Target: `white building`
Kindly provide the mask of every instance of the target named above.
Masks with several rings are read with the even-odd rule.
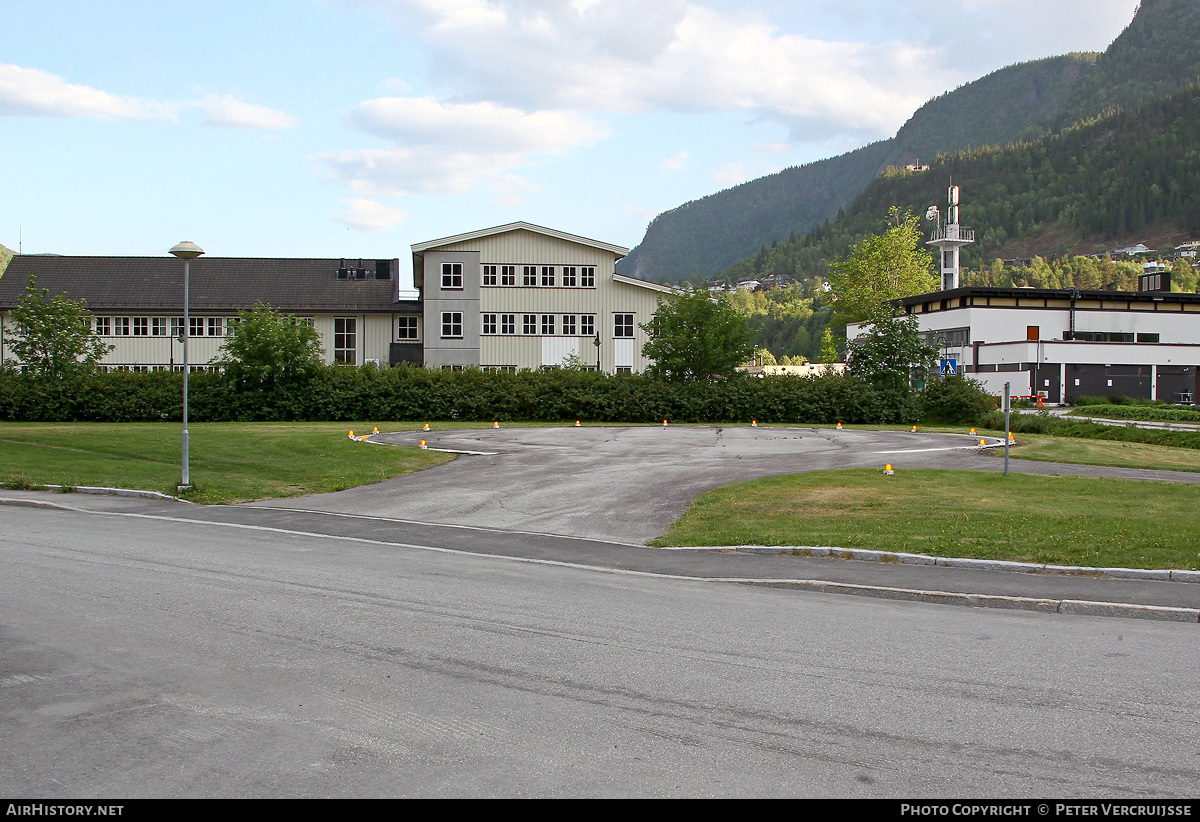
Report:
[[[1050,403],[1068,402],[1079,395],[1121,395],[1178,402],[1192,402],[1200,389],[1197,376],[1200,365],[1200,294],[1159,291],[1124,292],[1059,289],[965,287],[901,299],[905,312],[918,317],[921,331],[937,346],[949,370],[980,380],[993,394],[1001,394],[1007,381],[1014,396],[1040,396]],[[861,323],[847,327],[851,341],[864,330]]]

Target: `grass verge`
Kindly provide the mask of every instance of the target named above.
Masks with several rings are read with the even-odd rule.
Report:
[[[189,425],[190,475],[195,488],[183,497],[198,503],[228,503],[338,491],[449,462],[451,455],[418,449],[374,445],[350,440],[347,435],[353,426],[345,423],[202,423]],[[46,485],[99,486],[157,491],[174,495],[181,476],[181,426],[174,424],[146,423],[0,423],[0,481],[20,488]],[[391,425],[378,423],[382,431],[417,430],[421,425],[410,423]],[[370,432],[371,424],[360,428]]]
[[[1013,459],[1143,469],[1200,472],[1200,450],[1132,442],[1076,439],[1034,434],[1020,434],[1017,448],[1011,449],[1010,455]],[[1003,448],[993,450],[993,456],[1003,458]]]
[[[735,545],[826,546],[1081,566],[1200,569],[1200,517],[1194,516],[1200,489],[1192,485],[1113,479],[1009,475],[965,471],[901,470],[889,478],[876,469],[851,469],[775,477],[727,486],[704,494],[655,546]]]

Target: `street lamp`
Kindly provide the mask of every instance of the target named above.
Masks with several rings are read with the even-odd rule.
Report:
[[[190,261],[205,253],[203,249],[191,241],[182,241],[170,249],[170,253],[184,261],[184,313],[183,326],[180,333],[183,347],[183,373],[182,406],[183,429],[182,434],[182,480],[179,490],[183,491],[190,489],[188,416],[188,380],[189,372],[188,349],[188,339],[190,331],[189,292]]]
[[[593,342],[595,346],[596,350],[597,358],[597,367],[596,369],[598,373],[601,371],[600,350],[601,344],[601,340],[598,331]]]

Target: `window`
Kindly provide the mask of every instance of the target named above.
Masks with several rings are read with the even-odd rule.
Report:
[[[1136,341],[1140,343],[1156,343],[1160,342],[1160,333],[1137,333],[1136,337]]]
[[[614,338],[632,338],[634,335],[634,314],[614,314]]]
[[[576,315],[563,315],[562,322],[562,334],[565,336],[575,336],[577,332],[577,320]]]
[[[579,333],[583,336],[594,336],[596,332],[595,327],[595,319],[594,315],[580,315],[580,328]]]
[[[565,287],[576,287],[578,282],[577,268],[573,266],[564,266],[562,269],[562,285]]]
[[[461,263],[442,263],[441,269],[442,271],[442,289],[459,290],[463,289],[463,271]]]
[[[498,279],[498,271],[499,267],[495,265],[485,265],[483,268],[483,274],[482,285],[487,286],[495,286],[499,284]]]
[[[349,364],[357,364],[357,347],[356,318],[334,318],[334,362]]]
[[[168,318],[162,317],[151,318],[151,334],[156,337],[167,336],[168,332]]]
[[[204,317],[190,317],[190,326],[188,332],[188,336],[193,337],[204,336]]]
[[[632,366],[619,366],[615,368],[615,373],[620,374],[632,374]]]
[[[523,286],[537,286],[537,266],[528,265],[523,267]]]
[[[515,334],[515,314],[501,314],[501,334],[510,335]]]
[[[414,340],[418,339],[417,332],[417,319],[414,315],[407,317],[399,317],[397,325],[397,340]]]
[[[463,314],[460,312],[442,312],[441,316],[442,328],[442,338],[463,338]]]
[[[530,335],[535,335],[537,332],[537,315],[525,314],[523,317],[523,334]]]
[[[594,288],[596,284],[596,270],[594,266],[585,266],[580,269],[581,282],[580,283],[581,287],[590,288]]]
[[[208,336],[212,336],[219,337],[224,335],[223,322],[223,318],[215,317],[210,317],[208,320]]]
[[[113,332],[115,336],[130,336],[130,318],[126,317],[113,317]]]
[[[184,323],[184,318],[180,317],[172,317],[170,320],[170,336],[178,338],[183,335]]]
[[[464,366],[460,364],[453,365],[443,365],[441,368],[442,371],[459,372],[464,371]]]
[[[551,287],[555,286],[555,266],[541,266],[541,286],[546,287]]]
[[[482,334],[489,335],[495,335],[497,332],[497,315],[493,313],[482,314]]]
[[[506,286],[515,286],[516,282],[516,266],[512,265],[503,265],[501,268],[501,285]]]
[[[541,317],[541,335],[555,335],[555,315],[551,314],[543,314]]]
[[[480,367],[481,371],[497,372],[516,373],[517,369],[517,365],[485,365]]]
[[[94,330],[96,335],[101,336],[111,336],[111,323],[109,317],[95,317],[95,326]]]
[[[149,336],[149,318],[145,317],[132,317],[133,327],[132,332],[134,336]]]

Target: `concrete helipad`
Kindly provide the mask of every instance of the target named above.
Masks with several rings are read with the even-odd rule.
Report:
[[[429,522],[523,530],[641,544],[662,534],[700,492],[728,483],[765,476],[837,468],[882,466],[998,469],[1002,462],[978,451],[979,438],[961,435],[775,427],[647,427],[513,428],[434,431],[427,433],[381,434],[378,439],[392,444],[415,445],[424,438],[430,447],[462,452],[454,462],[423,472],[341,492],[272,502],[276,506],[403,518]]]

